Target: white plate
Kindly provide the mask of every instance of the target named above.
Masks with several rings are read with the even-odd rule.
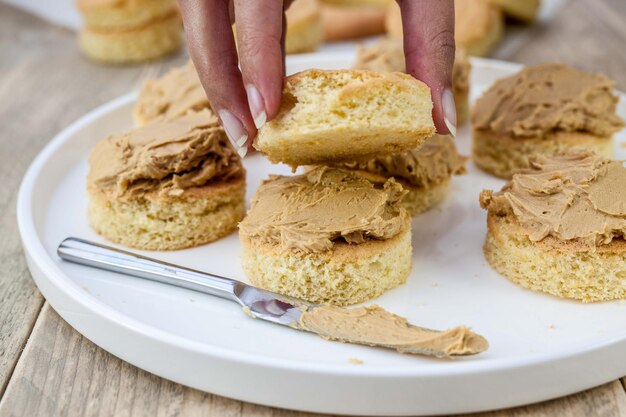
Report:
[[[145,370],[183,384],[220,395],[276,407],[341,414],[402,415],[456,413],[508,407],[552,398],[595,386],[626,374],[626,303],[612,302],[585,305],[527,291],[499,276],[484,261],[481,249],[485,232],[485,214],[478,206],[478,193],[485,188],[499,189],[503,182],[481,173],[469,162],[469,175],[454,178],[450,195],[441,205],[413,221],[414,267],[408,283],[373,301],[423,326],[442,329],[464,323],[487,337],[492,347],[482,355],[461,360],[446,361],[399,354],[389,351],[329,342],[315,336],[248,318],[235,304],[211,296],[63,262],[54,253],[59,241],[71,235],[103,242],[87,225],[85,188],[86,156],[95,142],[110,134],[131,128],[131,110],[137,95],[131,94],[110,102],[85,116],[56,136],[34,161],[21,186],[18,204],[18,222],[29,266],[39,288],[57,312],[76,329],[105,350]],[[146,253],[160,259],[244,280],[240,266],[238,238],[235,234],[209,245],[170,253]],[[496,79],[518,70],[518,65],[486,60],[474,60],[471,83],[474,98]],[[261,155],[246,158],[249,198],[268,173],[288,173],[287,167],[270,165]],[[289,59],[289,72],[311,67],[333,68],[349,66],[353,55],[325,55]],[[458,141],[462,153],[469,153],[469,128],[460,129]],[[623,146],[617,146],[618,157],[626,158]],[[626,142],[624,131],[616,137],[620,143]],[[363,365],[353,365],[351,358],[363,360]],[[618,112],[626,117],[623,99]]]

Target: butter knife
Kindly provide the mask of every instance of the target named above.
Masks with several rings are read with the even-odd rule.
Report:
[[[484,338],[463,327],[459,327],[445,331],[432,330],[409,324],[405,319],[387,312],[377,306],[352,309],[317,305],[262,289],[228,278],[160,261],[136,254],[74,237],[67,237],[58,247],[57,252],[60,258],[67,261],[175,286],[216,296],[238,303],[246,314],[252,317],[306,331],[312,332],[327,339],[350,343],[394,349],[406,353],[443,357],[462,356],[480,353],[489,346]],[[408,332],[412,335],[419,334],[424,340],[410,340],[407,344],[366,334],[367,325],[359,315],[361,311],[365,313],[381,314],[389,319],[389,326],[399,325],[391,333]],[[329,312],[347,323],[348,333],[337,333],[336,321],[326,322],[327,326],[308,326],[303,316],[322,315]]]

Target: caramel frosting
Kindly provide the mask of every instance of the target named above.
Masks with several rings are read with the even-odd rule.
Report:
[[[352,244],[358,244],[372,239],[385,240],[396,236],[405,228],[408,221],[408,215],[399,202],[405,193],[400,184],[391,179],[379,187],[353,172],[336,168],[318,167],[302,175],[294,176],[274,176],[261,185],[252,201],[250,210],[239,226],[242,237],[257,242],[278,245],[281,249],[305,252],[322,252],[332,249],[335,241],[342,241]]]
[[[559,241],[569,241],[589,250],[594,250],[597,246],[607,244],[613,240],[626,237],[626,168],[623,162],[608,160],[590,153],[578,152],[553,156],[538,156],[530,158],[531,168],[514,175],[511,181],[505,185],[500,192],[483,191],[480,198],[482,207],[497,215],[514,215],[520,225],[532,241],[540,241],[550,235]]]
[[[385,179],[391,177],[401,180],[415,187],[426,188],[436,185],[454,175],[458,175],[466,173],[465,164],[467,158],[458,154],[454,141],[451,136],[435,135],[430,138],[418,149],[397,154],[381,156],[364,162],[352,162],[343,164],[347,168],[366,172],[380,176]],[[376,180],[371,176],[370,179]]]
[[[392,348],[403,353],[421,354],[445,357],[476,354],[484,351],[489,347],[486,339],[464,327],[457,327],[444,331],[431,330],[412,325],[404,318],[389,312],[376,305],[370,306],[347,309],[331,306],[320,306],[311,308],[303,312],[300,319],[294,327],[315,333],[327,339],[374,346],[382,346]]]
[[[90,169],[87,179],[88,187],[112,194],[117,197],[134,196],[157,192],[160,195],[169,195],[174,196],[182,194],[185,190],[206,185],[213,181],[228,180],[244,173],[240,159],[230,144],[216,117],[209,110],[202,110],[167,122],[158,120],[124,134],[109,137],[97,143],[89,157]]]
[[[374,44],[367,46],[359,46],[357,50],[357,56],[352,68],[356,69],[367,70],[379,72],[406,72],[405,59],[402,40],[397,38],[388,37]],[[467,91],[469,88],[469,75],[471,67],[466,55],[461,48],[457,48],[452,75],[452,85],[454,90],[459,91]]]
[[[604,76],[582,72],[561,64],[545,64],[526,68],[514,75],[497,81],[476,103],[473,110],[472,121],[474,128],[480,130],[489,130],[499,134],[522,138],[540,138],[554,131],[583,132],[602,137],[611,135],[624,127],[624,121],[615,114],[618,97],[613,94],[613,82]]]
[[[168,120],[185,114],[190,110],[196,110],[209,109],[209,102],[200,81],[193,64],[190,60],[185,66],[173,69],[159,79],[146,81],[140,93],[135,111],[142,120],[149,121],[161,116]]]

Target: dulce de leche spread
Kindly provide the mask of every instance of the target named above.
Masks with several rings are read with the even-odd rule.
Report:
[[[444,331],[431,330],[412,325],[404,318],[388,312],[378,305],[348,309],[331,306],[313,307],[303,312],[299,320],[293,327],[312,332],[331,340],[369,345],[390,347],[404,353],[422,354],[443,357],[478,354],[488,348],[488,343],[486,339],[464,327],[458,327]]]
[[[482,207],[497,215],[514,215],[520,225],[532,241],[539,241],[549,236],[562,241],[571,241],[588,250],[593,250],[598,246],[626,236],[626,168],[622,162],[607,160],[589,153],[575,153],[552,156],[538,156],[530,159],[531,168],[514,175],[511,181],[499,192],[483,191],[480,198]]]
[[[196,110],[209,109],[209,102],[197,74],[193,64],[190,60],[185,66],[173,69],[162,77],[158,79],[146,81],[140,93],[135,110],[137,118],[145,122],[149,121],[161,116],[167,119],[171,119],[185,114],[190,110]]]
[[[359,244],[371,239],[385,240],[396,236],[407,226],[408,215],[399,202],[405,193],[400,184],[391,179],[379,187],[351,171],[325,167],[318,167],[305,174],[296,176],[275,176],[264,182],[257,191],[247,215],[239,225],[241,237],[250,241],[275,245],[285,250],[293,250],[305,252],[321,252],[331,250],[335,241],[342,241],[354,244]]]
[[[480,130],[489,130],[499,134],[522,138],[540,138],[554,131],[583,132],[600,137],[609,136],[623,128],[624,124],[623,120],[615,114],[618,98],[612,93],[613,83],[605,76],[582,72],[561,64],[546,64],[526,68],[515,75],[497,81],[476,103],[473,110],[472,121],[474,128]]]
[[[90,169],[87,179],[88,188],[111,194],[117,197],[134,196],[155,192],[161,195],[179,196],[187,189],[206,185],[213,181],[230,179],[243,174],[243,168],[240,159],[230,144],[216,117],[208,110],[198,111],[170,121],[156,121],[121,135],[111,136],[97,143],[89,157]]]
[[[415,187],[424,188],[436,185],[454,175],[466,173],[465,164],[466,158],[458,154],[454,141],[450,136],[435,135],[425,141],[423,145],[418,149],[396,154],[382,156],[366,161],[345,163],[345,167],[378,175],[384,178],[393,177],[403,181]]]

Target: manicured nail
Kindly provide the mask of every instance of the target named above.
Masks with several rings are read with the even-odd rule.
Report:
[[[248,150],[247,146],[245,146],[237,148],[237,152],[239,156],[243,159],[246,155]]]
[[[246,91],[251,113],[253,117],[255,125],[257,129],[261,128],[266,122],[267,118],[264,101],[261,95],[258,90],[254,85],[251,84],[246,86]]]
[[[456,135],[456,124],[457,120],[456,115],[456,108],[454,98],[451,89],[446,89],[442,95],[442,104],[444,119],[445,124],[449,131],[454,138]]]
[[[225,131],[229,139],[235,148],[239,148],[244,147],[248,139],[248,135],[245,129],[242,124],[237,117],[227,110],[220,110],[218,113]]]

